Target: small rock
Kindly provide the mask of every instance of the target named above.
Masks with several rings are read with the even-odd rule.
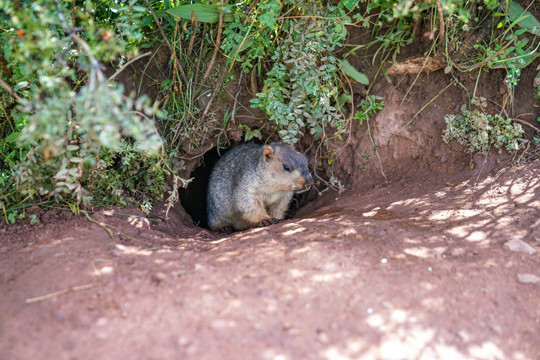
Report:
[[[115,269],[111,266],[104,266],[103,268],[99,270],[99,273],[103,275],[108,275],[113,274],[114,270]]]
[[[195,264],[194,269],[196,271],[200,271],[204,269],[205,267],[203,265],[199,264]]]
[[[540,277],[537,276],[533,274],[525,273],[521,273],[517,275],[518,279],[519,282],[524,283],[540,283]]]
[[[181,346],[185,346],[189,344],[190,342],[188,338],[184,337],[180,337],[178,340],[178,344]]]
[[[504,244],[504,248],[511,251],[518,252],[522,252],[531,255],[535,253],[536,249],[525,242],[521,240],[517,239],[512,239]]]
[[[326,344],[329,342],[329,338],[327,334],[325,332],[321,331],[322,332],[318,332],[318,338],[321,343]]]
[[[210,327],[214,330],[222,330],[227,328],[231,325],[229,321],[222,319],[215,319],[210,323]]]
[[[158,284],[165,280],[168,277],[162,272],[156,272],[151,275],[152,280]]]

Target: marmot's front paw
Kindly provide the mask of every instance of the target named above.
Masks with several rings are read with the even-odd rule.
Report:
[[[258,225],[260,227],[268,226],[271,225],[276,224],[284,220],[279,219],[276,219],[272,218],[274,219],[265,220],[261,221]]]

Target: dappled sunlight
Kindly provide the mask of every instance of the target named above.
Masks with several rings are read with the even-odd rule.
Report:
[[[343,276],[344,275],[340,272],[335,272],[337,273],[325,274],[317,274],[312,277],[312,280],[316,282],[328,282],[338,280],[342,278]]]
[[[139,246],[128,246],[120,244],[115,244],[115,247],[121,254],[126,255],[138,255],[147,256],[152,255],[153,251],[148,249],[137,247]]]
[[[303,270],[301,270],[293,268],[294,269],[290,269],[289,272],[290,276],[295,279],[301,278],[307,275],[307,271]]]
[[[109,265],[107,265],[97,269],[99,268],[95,268],[92,273],[92,275],[99,277],[103,276],[104,275],[112,275],[114,272],[114,267]]]
[[[422,247],[410,247],[403,250],[406,254],[420,258],[427,258],[434,257],[434,255],[442,253],[440,251],[441,248],[434,249],[426,247],[420,246]],[[443,249],[442,247],[443,251],[444,253],[444,247]]]
[[[478,334],[469,333],[458,326],[453,330],[457,333],[453,336],[441,331],[436,322],[430,324],[425,322],[425,313],[430,311],[431,306],[419,313],[394,307],[387,303],[387,308],[378,313],[369,314],[365,319],[365,324],[371,328],[378,336],[369,338],[358,336],[349,338],[338,344],[333,344],[320,352],[321,357],[327,359],[376,359],[429,360],[434,359],[459,360],[526,359],[525,353],[516,352],[510,355],[505,353],[494,341],[484,340],[477,341]],[[439,298],[438,305],[445,300]]]
[[[297,234],[295,233],[300,233],[306,230],[306,228],[302,227],[297,227],[297,228],[290,230],[284,232],[283,235],[286,236],[291,236]]]
[[[147,326],[152,328],[147,339],[153,343],[161,341],[164,333],[169,336],[163,343],[195,359],[204,354],[227,353],[232,347],[245,349],[256,358],[266,359],[433,360],[523,360],[535,357],[536,288],[517,281],[517,274],[535,271],[537,258],[509,252],[501,245],[508,238],[530,239],[540,203],[537,180],[532,181],[525,187],[502,187],[483,182],[475,186],[424,187],[397,200],[399,189],[385,188],[357,197],[343,197],[342,201],[298,219],[293,218],[274,225],[226,234],[210,233],[203,229],[195,235],[148,236],[135,219],[127,219],[129,229],[138,229],[127,235],[115,231],[113,240],[103,228],[92,225],[91,231],[21,247],[23,254],[40,259],[57,278],[46,286],[30,281],[24,290],[25,298],[38,299],[60,328],[68,321],[81,321],[89,333],[109,338],[121,331],[132,334]],[[91,311],[69,313],[64,306],[80,303]],[[50,294],[62,298],[41,300],[40,296]],[[58,255],[62,266],[51,260]],[[106,219],[120,229],[118,221]],[[384,197],[389,189],[394,197]],[[75,277],[66,281],[66,273]]]

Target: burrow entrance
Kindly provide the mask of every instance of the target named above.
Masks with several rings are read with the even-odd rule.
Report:
[[[200,165],[193,170],[188,177],[193,179],[186,188],[181,188],[179,191],[180,200],[183,207],[190,216],[195,224],[200,227],[208,228],[206,209],[207,186],[212,169],[221,156],[233,147],[226,149],[221,148],[219,151],[215,148],[206,152]],[[305,205],[311,200],[315,199],[318,191],[313,187],[309,192],[300,194],[295,194],[290,204],[286,219],[290,219]]]
[[[179,191],[180,200],[183,207],[191,217],[194,223],[198,226],[208,228],[206,212],[206,206],[207,186],[211,171],[218,159],[227,151],[222,149],[218,152],[217,148],[213,148],[213,149],[205,153],[202,163],[192,171],[189,177],[193,179],[186,188],[181,188]]]

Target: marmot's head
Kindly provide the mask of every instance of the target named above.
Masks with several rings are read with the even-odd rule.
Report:
[[[271,143],[263,147],[263,160],[272,175],[271,186],[275,191],[293,191],[296,193],[301,193],[309,190],[313,184],[313,179],[308,168],[308,160],[306,156],[296,151],[292,146],[280,143]]]

